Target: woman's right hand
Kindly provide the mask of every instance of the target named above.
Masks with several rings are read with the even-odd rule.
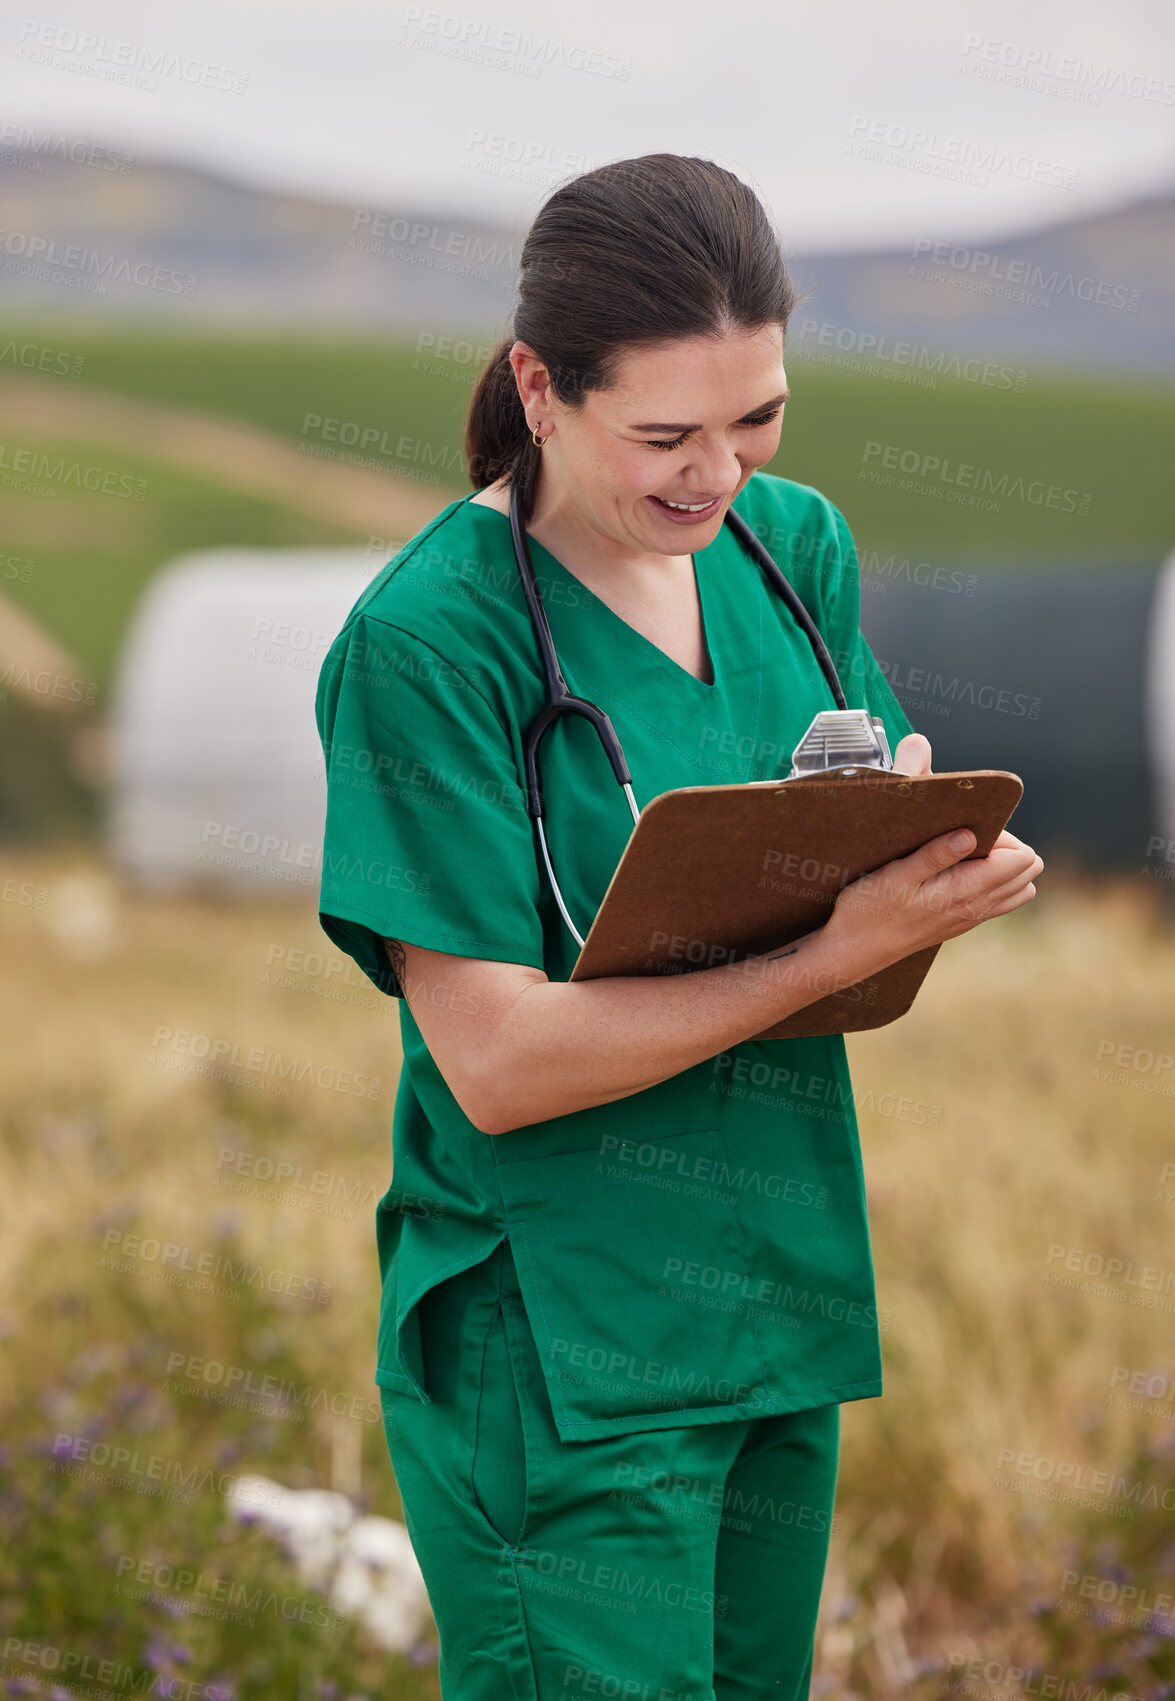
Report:
[[[896,859],[842,888],[825,929],[849,948],[854,961],[865,960],[871,974],[922,949],[948,940],[1030,901],[1036,894],[1034,881],[1045,865],[1035,851],[1004,829],[986,857],[965,861],[975,846],[975,835],[968,830],[961,845],[952,845],[953,833],[942,834],[903,858]]]

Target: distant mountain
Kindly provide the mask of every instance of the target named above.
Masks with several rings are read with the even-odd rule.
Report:
[[[16,319],[22,309],[106,319],[124,316],[267,326],[290,324],[392,329],[409,334],[419,329],[475,329],[500,322],[509,310],[521,236],[493,225],[437,218],[426,210],[336,205],[251,187],[202,170],[134,160],[127,170],[101,169],[33,155],[16,165],[12,153],[0,155],[0,255],[9,314]]]
[[[402,334],[494,333],[505,326],[523,231],[414,207],[343,206],[254,188],[204,170],[129,158],[109,149],[82,165],[49,150],[0,153],[0,255],[9,321],[50,316],[381,330]],[[968,244],[940,240],[932,230],[905,248],[852,254],[792,254],[791,266],[804,295],[788,334],[792,357],[943,373],[965,360],[1170,375],[1175,367],[1175,192],[1017,236]]]
[[[1001,362],[1131,370],[1153,374],[1175,374],[1175,194],[1171,193],[1008,238],[970,243],[939,240],[932,231],[900,250],[873,253],[795,256],[791,264],[800,286],[814,295],[796,310],[788,336],[791,347],[853,359],[889,361],[914,371],[934,372],[938,354],[965,354]]]

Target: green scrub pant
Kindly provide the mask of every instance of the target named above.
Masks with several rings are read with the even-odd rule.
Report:
[[[574,1444],[560,1442],[506,1240],[486,1260],[430,1289],[419,1316],[429,1403],[381,1389],[384,1430],[408,1529],[438,1625],[440,1690],[446,1701],[796,1701],[808,1696],[839,1458],[839,1404],[787,1414],[647,1431]]]

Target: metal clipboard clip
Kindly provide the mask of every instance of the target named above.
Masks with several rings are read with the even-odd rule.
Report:
[[[789,779],[851,765],[857,767],[891,770],[894,765],[882,719],[864,709],[822,710],[817,713],[793,753]]]

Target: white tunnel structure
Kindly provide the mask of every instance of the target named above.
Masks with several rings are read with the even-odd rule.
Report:
[[[355,600],[388,558],[357,550],[222,548],[185,555],[161,571],[146,590],[127,632],[116,679],[111,718],[112,777],[106,830],[109,851],[122,873],[135,883],[158,890],[175,890],[191,884],[281,896],[319,888],[326,779],[314,712],[317,676],[327,649]]]

